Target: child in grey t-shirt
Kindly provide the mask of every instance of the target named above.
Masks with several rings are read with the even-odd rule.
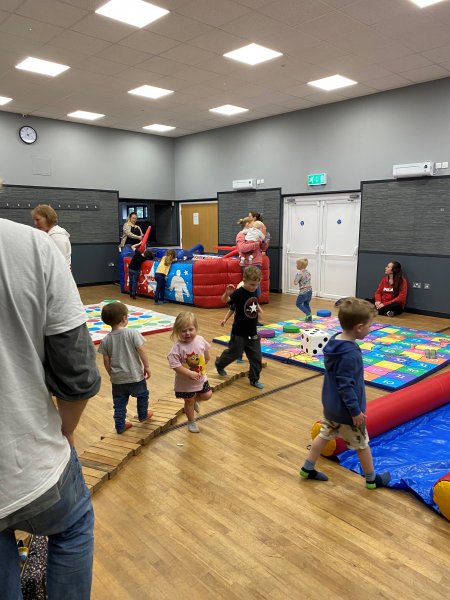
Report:
[[[97,352],[103,355],[104,365],[110,377],[112,388],[115,426],[118,434],[122,433],[132,427],[132,423],[126,420],[127,406],[130,395],[137,398],[137,406],[138,418],[141,423],[148,421],[154,413],[148,409],[149,397],[146,381],[151,375],[149,367],[147,355],[143,347],[145,343],[143,336],[134,329],[127,329],[128,319],[128,309],[122,302],[112,302],[104,305],[101,313],[101,317],[105,324],[110,325],[112,330],[102,341]]]

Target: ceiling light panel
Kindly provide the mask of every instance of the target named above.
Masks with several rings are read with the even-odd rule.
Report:
[[[54,77],[69,69],[71,67],[64,65],[44,60],[32,57],[28,57],[14,68]]]
[[[410,0],[419,7],[422,8],[428,7],[429,6],[440,2],[444,0]]]
[[[148,130],[160,132],[166,132],[175,129],[175,127],[173,126],[164,125],[160,124],[151,124],[153,125],[148,125],[143,127],[143,129]]]
[[[212,112],[229,116],[237,114],[248,111],[248,109],[232,105],[227,104],[227,105],[220,106],[212,109],[209,109],[210,112]]]
[[[0,96],[0,105],[5,105],[11,101],[12,101],[12,98]]]
[[[80,110],[78,110],[68,114],[67,116],[79,119],[83,119],[87,120],[92,121],[99,119],[105,116],[104,114],[97,113],[86,111]]]
[[[308,81],[308,86],[309,85],[328,91],[337,89],[357,84],[357,82],[348,78],[344,77],[340,75],[335,75],[329,77],[309,82]]]
[[[141,28],[169,13],[169,11],[142,0],[111,0],[95,11],[98,14]]]
[[[250,65],[254,65],[282,56],[282,53],[270,49],[257,44],[251,43],[251,44],[227,53],[222,56],[233,59]]]
[[[141,96],[147,97],[152,99],[156,99],[173,93],[173,90],[166,89],[152,86],[148,85],[144,85],[129,91],[128,93]]]

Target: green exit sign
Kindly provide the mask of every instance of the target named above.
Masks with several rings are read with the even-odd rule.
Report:
[[[312,174],[308,175],[308,185],[310,186],[321,185],[325,185],[327,182],[327,174],[325,173],[320,173],[316,174]]]

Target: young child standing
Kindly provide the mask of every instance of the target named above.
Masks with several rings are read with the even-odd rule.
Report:
[[[157,268],[155,273],[156,285],[156,289],[154,295],[155,304],[161,304],[167,302],[164,298],[164,295],[166,283],[166,278],[172,264],[172,263],[176,261],[176,253],[174,249],[169,249],[163,257],[160,262]]]
[[[147,355],[143,347],[145,343],[143,336],[134,329],[127,329],[128,319],[128,309],[122,302],[111,302],[103,306],[101,316],[103,322],[110,326],[112,330],[101,342],[98,351],[103,356],[104,366],[110,376],[114,408],[114,418],[116,430],[119,434],[132,427],[132,423],[126,421],[127,406],[130,395],[137,398],[137,404],[138,418],[141,423],[145,422],[153,416],[153,412],[148,409],[149,397],[146,381],[151,375]]]
[[[142,265],[146,260],[150,260],[153,258],[153,254],[151,250],[146,250],[143,252],[139,251],[140,242],[131,247],[134,252],[134,254],[130,262],[128,267],[129,287],[129,294],[131,299],[136,299],[137,288],[141,269]]]
[[[355,340],[362,340],[368,333],[376,312],[373,306],[367,301],[354,298],[346,298],[340,306],[338,317],[343,331],[333,336],[324,348],[325,374],[322,393],[324,416],[319,434],[314,440],[306,460],[299,472],[302,478],[324,481],[329,480],[325,474],[315,469],[315,463],[329,441],[339,436],[343,438],[349,448],[357,451],[368,489],[373,489],[386,486],[390,479],[390,473],[376,474],[374,468],[365,421],[366,402],[362,354]]]
[[[226,376],[225,367],[241,356],[244,351],[250,363],[249,376],[250,384],[260,389],[265,386],[259,381],[262,365],[262,360],[260,340],[257,334],[257,318],[261,311],[256,293],[261,280],[261,270],[254,266],[245,268],[243,276],[243,286],[237,289],[231,284],[227,286],[222,298],[222,302],[227,302],[234,305],[235,309],[233,326],[228,347],[215,361],[215,366],[220,376]]]
[[[191,312],[182,312],[177,317],[174,324],[171,338],[177,340],[167,357],[170,366],[175,372],[175,397],[184,399],[184,408],[188,421],[188,430],[192,433],[199,433],[200,429],[195,420],[195,414],[200,412],[198,401],[210,400],[212,393],[206,374],[206,365],[210,359],[209,351],[210,345],[203,337],[197,334],[198,324],[195,315]]]
[[[310,307],[310,303],[312,296],[311,276],[309,271],[307,270],[308,260],[306,257],[301,257],[296,261],[297,273],[295,277],[294,284],[299,286],[299,291],[296,302],[296,307],[306,314],[305,322],[312,322],[312,316]]]

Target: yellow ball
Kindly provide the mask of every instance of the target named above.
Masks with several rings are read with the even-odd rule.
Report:
[[[438,480],[435,484],[433,490],[433,499],[439,508],[442,515],[450,521],[450,473]]]

